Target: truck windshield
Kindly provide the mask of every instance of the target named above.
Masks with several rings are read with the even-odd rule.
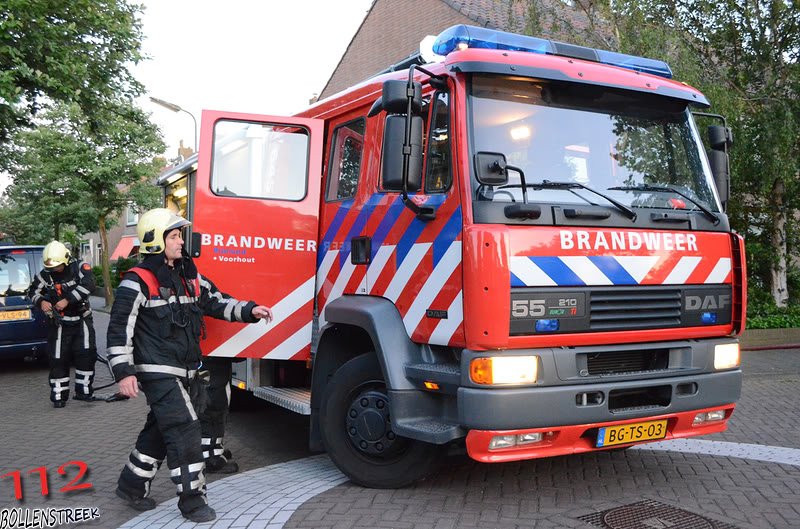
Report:
[[[473,153],[486,152],[505,155],[508,166],[519,168],[524,174],[529,202],[540,204],[593,205],[615,207],[599,193],[634,210],[643,208],[693,211],[708,216],[720,211],[711,175],[696,128],[685,103],[655,95],[585,84],[536,80],[528,78],[476,75],[472,78],[469,102],[471,116],[470,129]],[[509,169],[509,183],[491,187],[480,184],[473,174],[472,185],[474,201],[506,204],[523,200],[520,174]]]

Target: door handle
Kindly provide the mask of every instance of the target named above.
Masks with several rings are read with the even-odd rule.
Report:
[[[369,264],[371,259],[371,237],[367,236],[361,236],[359,237],[355,237],[351,239],[351,263],[355,265]]]

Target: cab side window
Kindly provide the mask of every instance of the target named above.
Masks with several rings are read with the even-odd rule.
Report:
[[[428,135],[428,143],[425,182],[425,193],[431,193],[443,192],[449,189],[452,181],[451,166],[450,162],[449,105],[448,94],[444,92],[438,92],[435,96],[432,111],[431,125]]]
[[[308,163],[309,135],[307,130],[301,127],[228,120],[220,120],[214,124],[214,146],[211,179],[211,189],[214,194],[227,197],[246,197],[300,201],[306,194]]]
[[[332,141],[332,151],[328,175],[328,186],[326,194],[326,201],[333,201],[351,198],[355,195],[359,179],[364,143],[365,119],[361,118],[342,125],[335,129]]]

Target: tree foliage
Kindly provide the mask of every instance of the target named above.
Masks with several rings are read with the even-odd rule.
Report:
[[[725,115],[734,132],[735,146],[731,153],[732,193],[728,211],[733,227],[745,236],[748,248],[749,279],[752,286],[770,291],[772,299],[780,307],[789,301],[793,255],[797,248],[797,217],[800,200],[800,51],[800,4],[792,0],[598,0],[575,0],[575,8],[594,21],[585,28],[567,27],[561,34],[570,36],[573,42],[593,46],[607,45],[622,52],[665,60],[672,68],[676,78],[700,89],[712,103],[712,111]],[[547,19],[547,7],[535,0],[526,0],[530,19]]]
[[[102,110],[108,102],[123,96],[129,97],[139,95],[143,89],[127,68],[142,58],[140,52],[142,38],[141,25],[137,17],[142,8],[138,5],[130,5],[124,0],[4,0],[0,9],[0,146],[6,144],[15,130],[31,125],[33,118],[48,100],[76,103],[82,110],[92,128],[100,122]]]
[[[14,142],[17,148],[12,174],[14,183],[6,190],[7,203],[4,214],[19,242],[45,242],[51,238],[62,239],[64,226],[78,233],[100,231],[104,251],[103,270],[108,286],[108,245],[106,230],[115,223],[120,213],[131,203],[142,209],[153,207],[158,201],[158,190],[150,181],[164,162],[155,156],[163,150],[164,146],[157,129],[142,111],[127,101],[106,105],[103,111],[95,114],[100,120],[95,122],[84,114],[76,104],[59,105],[43,114],[45,121],[36,129],[19,133]],[[110,303],[110,287],[106,298]]]
[[[634,51],[657,52],[660,45],[680,78],[696,86],[708,95],[716,111],[727,116],[736,136],[736,145],[731,154],[733,195],[729,209],[732,225],[747,238],[752,272],[749,276],[754,287],[769,290],[777,306],[785,306],[789,300],[788,281],[791,265],[790,255],[795,251],[796,214],[799,206],[800,188],[800,91],[800,7],[796,2],[727,0],[723,2],[675,0],[667,1],[627,1],[616,17],[625,28],[620,34],[624,43]]]

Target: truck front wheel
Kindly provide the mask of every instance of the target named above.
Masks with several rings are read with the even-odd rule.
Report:
[[[433,471],[443,448],[439,446],[395,435],[392,426],[391,409],[384,380],[375,354],[368,353],[349,360],[337,370],[325,388],[320,411],[321,436],[327,452],[338,468],[357,484],[373,488],[399,488],[410,484],[426,476]]]

